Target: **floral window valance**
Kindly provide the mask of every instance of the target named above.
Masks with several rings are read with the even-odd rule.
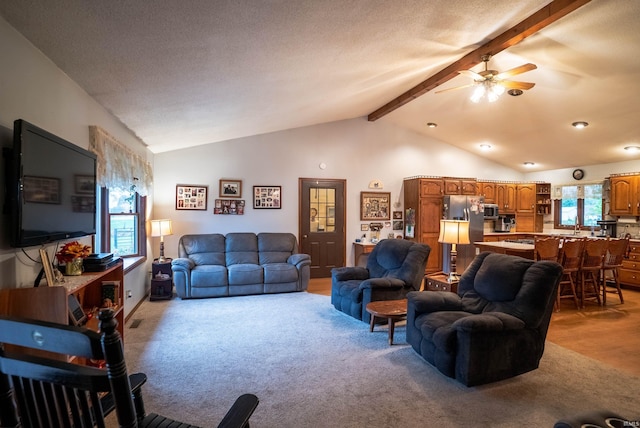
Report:
[[[152,169],[150,163],[135,153],[104,130],[97,126],[90,126],[90,151],[97,155],[97,186],[111,188],[124,188],[128,189],[135,183],[137,193],[144,196],[150,192],[153,181]]]

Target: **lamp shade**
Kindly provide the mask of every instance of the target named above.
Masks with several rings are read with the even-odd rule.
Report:
[[[160,219],[156,220],[151,220],[151,237],[159,237],[171,235],[173,234],[172,227],[172,221],[169,219]]]
[[[454,244],[470,244],[469,235],[469,221],[459,220],[440,220],[440,234],[438,240],[439,243]]]

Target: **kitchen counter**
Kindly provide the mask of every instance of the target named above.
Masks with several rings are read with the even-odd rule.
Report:
[[[474,245],[482,252],[487,251],[505,254],[515,255],[530,259],[534,259],[534,245],[530,244],[502,241],[495,242],[474,242]]]

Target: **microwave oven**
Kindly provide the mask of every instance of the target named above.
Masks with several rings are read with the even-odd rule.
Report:
[[[484,219],[487,220],[498,219],[499,213],[498,205],[496,204],[484,204]]]

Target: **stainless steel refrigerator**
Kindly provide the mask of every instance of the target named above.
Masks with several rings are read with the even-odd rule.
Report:
[[[457,248],[456,269],[458,274],[462,274],[466,268],[471,262],[476,254],[476,248],[472,243],[484,240],[484,196],[449,195],[444,197],[443,204],[443,218],[457,220],[469,220],[469,239],[471,243],[468,245],[458,244]],[[451,244],[441,244],[443,247],[443,272],[450,273],[450,264]]]

